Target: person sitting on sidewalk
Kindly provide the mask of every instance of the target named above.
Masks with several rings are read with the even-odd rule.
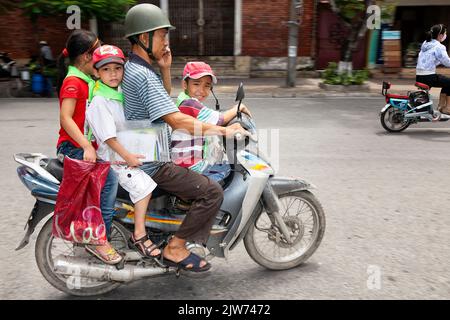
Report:
[[[146,120],[150,123],[166,123],[174,129],[187,129],[190,133],[199,132],[203,134],[233,136],[238,133],[248,135],[246,131],[238,124],[226,128],[204,123],[180,112],[169,96],[171,88],[170,73],[172,58],[168,44],[168,31],[172,26],[166,16],[159,7],[145,3],[132,7],[127,13],[125,19],[125,37],[130,40],[132,48],[128,61],[125,65],[124,81],[122,85],[125,101],[124,108],[126,120]],[[149,162],[140,167],[145,172],[152,177],[160,189],[164,190],[186,201],[192,200],[193,204],[190,208],[180,227],[164,249],[162,254],[163,262],[167,265],[194,272],[201,272],[209,270],[211,266],[208,262],[186,248],[186,242],[198,242],[205,244],[209,237],[210,231],[223,199],[223,190],[219,184],[199,174],[176,165],[172,162]],[[157,64],[162,74],[162,78],[156,74],[152,64]]]
[[[194,62],[189,62],[185,65],[183,73],[182,87],[183,91],[179,94],[177,101],[177,105],[180,111],[203,122],[221,126],[227,125],[231,120],[237,116],[237,105],[222,113],[206,107],[203,103],[210,95],[213,84],[217,84],[217,79],[210,65],[199,61]],[[202,137],[191,135],[187,132],[175,130],[172,134],[172,161],[178,165],[185,167],[202,174],[216,181],[223,180],[232,169],[228,163],[214,163],[221,160],[223,152],[217,136]],[[240,111],[251,115],[248,109],[245,105],[241,104]]]
[[[446,40],[447,34],[447,27],[442,24],[432,26],[431,30],[427,32],[427,38],[422,45],[419,55],[416,70],[416,81],[427,85],[431,87],[438,87],[442,88],[439,101],[438,110],[443,113],[450,114],[450,78],[436,73],[436,67],[441,64],[447,67],[450,67],[450,59],[448,55],[446,47],[441,43]]]

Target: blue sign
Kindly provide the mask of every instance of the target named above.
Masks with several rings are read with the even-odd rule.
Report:
[[[382,39],[385,40],[400,40],[401,38],[401,31],[395,31],[383,30],[382,33]]]

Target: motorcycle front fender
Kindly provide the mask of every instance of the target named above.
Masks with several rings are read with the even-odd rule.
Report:
[[[25,227],[26,233],[24,237],[17,248],[15,249],[16,251],[20,250],[26,246],[30,242],[30,238],[39,222],[43,219],[48,215],[54,211],[54,204],[47,203],[37,200],[28,219],[27,223]]]
[[[274,191],[278,196],[293,192],[313,189],[317,189],[314,185],[307,182],[303,180],[297,178],[281,177],[270,177],[269,181]]]
[[[386,111],[391,105],[389,104],[387,104],[381,109],[380,114]]]
[[[297,178],[279,177],[271,177],[268,181],[274,193],[279,196],[293,192],[313,189],[317,189],[315,186],[303,180]],[[234,249],[239,242],[243,239],[248,230],[255,222],[262,210],[263,210],[264,197],[263,195],[260,201],[259,201],[247,223],[234,243],[230,246],[230,250]]]

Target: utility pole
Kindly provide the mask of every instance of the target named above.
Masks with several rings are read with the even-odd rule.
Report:
[[[296,69],[297,61],[298,39],[298,31],[299,27],[298,14],[298,10],[302,4],[302,0],[291,0],[290,11],[290,17],[288,23],[289,30],[288,47],[288,66],[287,87],[295,87],[296,83]]]

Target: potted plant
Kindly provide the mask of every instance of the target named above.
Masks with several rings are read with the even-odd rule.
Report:
[[[339,72],[338,64],[334,62],[330,62],[328,66],[323,73],[321,77],[325,80],[319,84],[320,87],[326,90],[342,91],[355,90],[357,91],[362,90],[368,90],[369,88],[367,84],[365,84],[369,77],[369,71],[365,69],[363,70],[353,70],[352,72],[340,73]]]

